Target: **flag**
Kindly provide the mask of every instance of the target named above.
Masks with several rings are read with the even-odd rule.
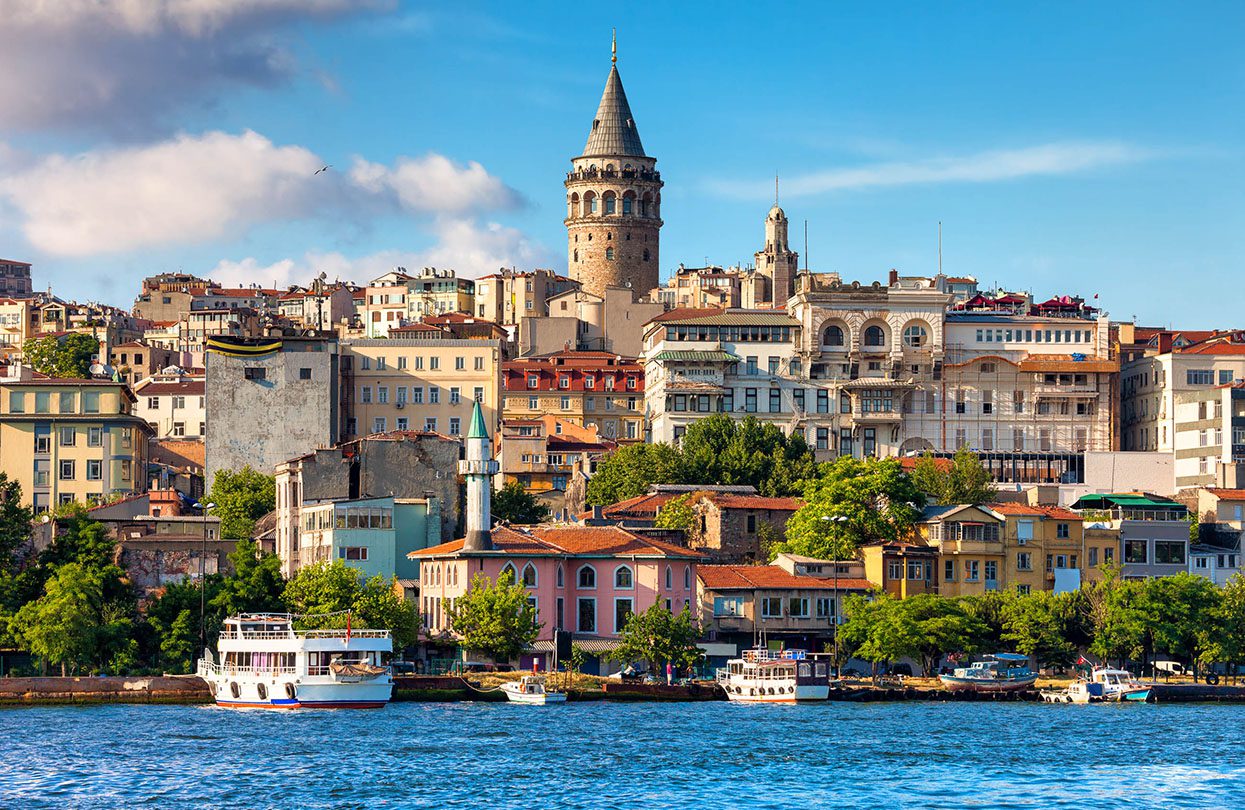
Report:
[[[1075,664],[1079,666],[1084,665],[1088,665],[1091,663],[1083,656],[1079,656]]]
[[[351,615],[349,611],[347,613],[345,642],[348,647],[351,639]]]

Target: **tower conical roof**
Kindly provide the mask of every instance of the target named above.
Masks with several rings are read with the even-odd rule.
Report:
[[[584,157],[593,156],[646,157],[616,66],[612,66],[605,87],[583,154]]]
[[[466,438],[472,439],[489,438],[485,421],[479,401],[475,401],[470,427]]]

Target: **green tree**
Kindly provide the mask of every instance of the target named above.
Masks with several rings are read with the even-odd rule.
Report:
[[[210,513],[221,518],[220,530],[222,538],[241,539],[250,539],[256,520],[275,509],[275,478],[256,471],[248,465],[239,470],[220,470],[216,474],[208,501],[216,505]]]
[[[380,576],[364,579],[363,573],[339,560],[321,562],[304,567],[286,584],[283,600],[292,613],[301,614],[300,625],[309,628],[340,628],[345,626],[349,615],[353,626],[390,630],[393,635],[395,649],[403,648],[417,642],[420,623],[414,604],[403,600],[394,589],[393,582],[387,582]]]
[[[527,492],[523,485],[517,481],[509,481],[497,492],[492,501],[492,516],[497,519],[520,525],[540,523],[549,517],[550,511],[548,506],[540,502],[536,496]]]
[[[656,675],[663,674],[667,663],[680,670],[697,665],[703,659],[703,652],[696,643],[701,634],[701,629],[690,611],[686,607],[676,615],[659,604],[655,603],[645,611],[629,615],[619,638],[619,646],[609,654],[612,659],[623,662],[645,662],[650,672]]]
[[[587,483],[586,502],[590,505],[608,505],[645,494],[650,486],[657,483],[683,483],[682,460],[678,450],[667,443],[652,444],[632,444],[621,447],[607,454],[598,462],[596,471]]]
[[[1245,576],[1237,574],[1230,578],[1221,591],[1218,605],[1214,608],[1210,627],[1206,628],[1202,657],[1202,663],[1220,662],[1238,664],[1245,661]]]
[[[1049,592],[1042,591],[1033,593],[1013,596],[1004,607],[1004,628],[1003,639],[1013,644],[1016,651],[1036,658],[1039,665],[1071,665],[1077,656],[1076,648],[1068,639],[1069,633],[1065,621],[1065,612],[1060,609],[1060,597]]]
[[[91,518],[85,507],[77,504],[57,518],[57,530],[51,544],[40,554],[39,563],[50,568],[69,563],[78,563],[91,568],[100,569],[112,564],[116,551],[116,544],[106,525]]]
[[[876,673],[878,664],[896,661],[904,657],[915,656],[919,643],[916,627],[909,616],[900,610],[900,602],[884,592],[869,596],[851,595],[844,600],[844,623],[838,627],[841,656],[850,655],[871,662]]]
[[[860,544],[878,539],[893,540],[908,536],[925,498],[915,487],[895,459],[860,459],[844,456],[834,461],[821,465],[818,476],[807,483],[804,492],[805,504],[788,519],[786,541],[773,545],[773,553],[790,552],[823,559],[853,559]]]
[[[920,658],[926,675],[936,674],[939,662],[944,655],[950,653],[975,651],[979,646],[980,640],[986,631],[984,624],[966,611],[958,600],[949,599],[932,594],[919,594],[898,602],[898,608],[903,617],[910,623],[915,637],[914,656]]]
[[[1219,628],[1215,626],[1222,597],[1218,588],[1207,578],[1186,571],[1174,575],[1146,580],[1143,585],[1141,599],[1146,625],[1155,647],[1191,663],[1196,677],[1198,663],[1213,646],[1213,639],[1219,635]]]
[[[451,629],[459,638],[464,650],[478,650],[500,663],[513,660],[536,639],[542,624],[537,621],[536,609],[529,603],[527,589],[516,583],[511,571],[505,571],[494,582],[478,572],[473,578],[468,592],[452,603],[447,600],[446,609]]]
[[[97,660],[97,638],[102,624],[104,599],[103,574],[99,571],[77,563],[68,563],[59,567],[48,580],[42,597],[23,606],[12,619],[11,628],[17,638],[32,653],[61,668],[62,675],[88,667]]]
[[[68,378],[87,378],[94,357],[100,354],[100,345],[97,337],[81,333],[72,333],[62,337],[50,336],[29,339],[23,343],[23,357],[36,371],[53,377]]]
[[[20,484],[16,481],[9,479],[6,473],[0,471],[0,572],[14,572],[18,552],[29,544],[33,514],[29,507],[24,506]]]
[[[788,435],[774,424],[761,422],[752,414],[739,421],[724,412],[699,419],[690,425],[679,446],[684,474],[682,483],[707,484],[752,485],[763,495],[782,496],[799,494],[805,480],[814,477],[817,471],[813,453],[799,431]]]
[[[979,504],[992,502],[997,496],[997,490],[994,486],[992,476],[981,462],[978,456],[963,445],[950,461],[936,459],[929,451],[921,457],[914,466],[911,475],[914,485],[930,499],[944,505],[959,504]]]
[[[678,529],[686,532],[691,530],[696,524],[696,514],[692,506],[692,498],[695,493],[688,493],[673,498],[660,508],[654,521],[655,527],[665,529]]]
[[[229,556],[231,573],[218,579],[219,584],[209,602],[217,617],[217,629],[209,635],[215,636],[224,617],[244,613],[279,612],[284,605],[283,597],[286,584],[281,572],[281,561],[277,555],[262,552],[253,540],[240,540]]]
[[[190,673],[199,639],[198,625],[193,613],[187,609],[180,611],[174,621],[160,636],[160,651],[162,662],[166,671],[177,673]]]
[[[1124,580],[1119,576],[1119,567],[1103,565],[1104,577],[1086,588],[1090,622],[1093,628],[1093,639],[1088,650],[1103,660],[1114,660],[1121,665],[1126,659],[1140,657],[1148,641],[1148,624],[1141,593],[1142,583]]]

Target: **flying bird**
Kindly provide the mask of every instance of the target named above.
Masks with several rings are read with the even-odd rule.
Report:
[[[317,175],[330,169],[332,165],[326,165],[321,168],[315,171],[312,176]]]

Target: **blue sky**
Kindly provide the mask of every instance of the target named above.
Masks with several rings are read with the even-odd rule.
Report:
[[[219,0],[146,6],[128,14],[84,0],[42,7],[30,0],[0,0],[11,13],[0,30],[0,178],[0,255],[35,262],[36,284],[69,296],[129,305],[144,274],[181,269],[237,283],[306,282],[316,272],[363,281],[393,264],[453,266],[472,276],[506,265],[565,267],[562,176],[584,142],[609,66],[609,29],[618,26],[619,65],[641,136],[665,178],[662,265],[747,262],[759,245],[776,171],[797,244],[808,220],[811,267],[864,281],[883,279],[892,266],[909,275],[937,272],[937,222],[943,221],[943,270],[1041,294],[1096,294],[1114,318],[1191,328],[1240,326],[1245,245],[1245,56],[1245,7],[1238,3],[911,3],[752,4],[738,11],[717,4],[640,4],[568,10],[554,4],[423,4],[337,0]]]

